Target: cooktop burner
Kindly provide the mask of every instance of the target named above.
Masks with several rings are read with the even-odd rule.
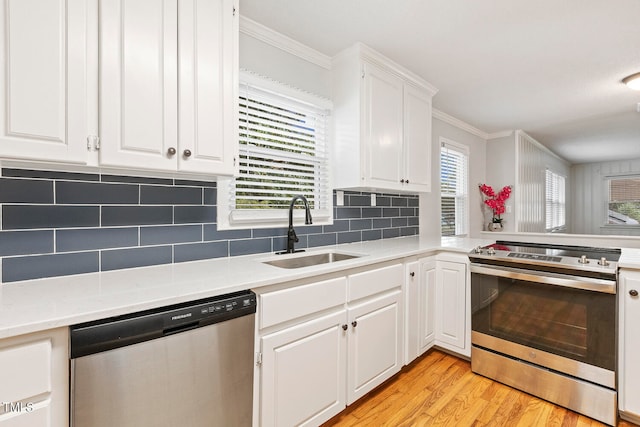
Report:
[[[620,249],[566,245],[546,244],[508,241],[496,241],[495,243],[482,247],[478,247],[468,255],[473,262],[520,266],[524,264],[541,268],[562,269],[607,272],[615,272],[621,252]]]

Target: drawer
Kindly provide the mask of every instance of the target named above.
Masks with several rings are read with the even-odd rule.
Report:
[[[352,301],[379,293],[390,289],[402,287],[404,275],[404,269],[401,263],[390,266],[376,269],[355,274],[348,276],[348,301]]]
[[[0,416],[0,427],[47,427],[53,425],[51,421],[51,411],[48,403],[44,404],[42,403],[28,407],[26,403],[21,407],[15,407],[14,410],[20,412],[8,412]]]
[[[308,284],[267,293],[260,296],[259,305],[261,314],[260,319],[260,328],[265,328],[282,322],[300,317],[344,304],[346,299],[346,277],[337,278]]]
[[[15,402],[51,391],[51,371],[52,343],[50,339],[43,339],[37,341],[12,345],[0,348],[0,395],[4,401]]]

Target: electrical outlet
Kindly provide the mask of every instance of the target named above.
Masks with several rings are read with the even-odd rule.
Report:
[[[344,191],[338,190],[336,192],[336,205],[339,206],[344,206]]]
[[[506,213],[511,214],[512,210],[512,209],[511,205],[507,205],[505,206],[506,210]]]
[[[376,206],[376,195],[377,194],[373,193],[371,195],[371,206]]]

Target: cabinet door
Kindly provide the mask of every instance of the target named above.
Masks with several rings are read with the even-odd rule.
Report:
[[[403,104],[403,83],[400,78],[369,63],[364,64],[364,112],[363,131],[365,139],[363,143],[368,151],[365,170],[371,185],[378,185],[387,189],[401,188],[403,144],[402,136],[403,116],[402,112]]]
[[[237,108],[238,30],[237,0],[180,0],[179,5],[178,22],[179,80],[179,138],[178,169],[182,171],[213,174],[233,175],[235,169],[234,160],[236,156],[238,133]]]
[[[427,192],[431,191],[431,133],[432,115],[431,96],[423,90],[407,83],[404,88],[404,177],[408,190]]]
[[[402,292],[398,290],[372,300],[348,308],[349,344],[347,372],[348,372],[347,387],[347,404],[351,404],[399,371],[402,365],[403,349],[403,333],[401,304]]]
[[[419,296],[419,355],[428,350],[433,345],[435,337],[435,292],[437,272],[437,262],[434,260],[420,260]]]
[[[86,142],[88,134],[87,121],[87,3],[83,0],[1,0],[0,8],[0,157],[83,163],[87,160]]]
[[[405,354],[404,363],[408,364],[414,360],[419,356],[420,340],[420,300],[419,296],[420,268],[420,261],[409,262],[405,266],[405,277],[406,277],[404,314],[405,318]]]
[[[101,139],[100,160],[102,165],[142,169],[175,170],[179,154],[171,155],[170,149],[178,150],[177,139],[177,26],[178,16],[177,0],[101,0],[100,5],[100,116]]]
[[[436,308],[435,337],[436,343],[452,350],[465,350],[466,324],[466,315],[465,311],[466,303],[466,269],[464,264],[445,261],[437,261],[435,294]]]
[[[345,322],[345,311],[325,316],[265,336],[261,339],[262,359],[260,389],[260,426],[268,426],[319,425],[341,411],[345,408],[345,399],[346,333],[343,329]]]
[[[619,342],[619,404],[620,410],[634,417],[636,422],[640,421],[640,365],[637,357],[640,352],[640,334],[637,330],[640,326],[640,298],[637,293],[640,293],[640,272],[622,272],[620,275],[621,281],[619,299],[619,331],[620,335]]]
[[[4,367],[0,372],[0,427],[67,427],[69,423],[69,379],[68,328],[64,327],[54,330],[34,333],[0,340],[0,366]]]

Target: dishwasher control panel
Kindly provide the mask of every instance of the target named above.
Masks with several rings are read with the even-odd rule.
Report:
[[[256,296],[252,291],[247,290],[213,297],[114,317],[70,326],[71,352],[71,359],[170,335],[256,313]]]
[[[232,294],[228,296],[209,301],[202,302],[202,300],[194,304],[181,308],[177,308],[164,313],[164,328],[170,328],[182,325],[203,322],[208,323],[226,320],[230,317],[237,317],[237,315],[255,313],[256,307],[256,296],[252,293],[239,295]]]

